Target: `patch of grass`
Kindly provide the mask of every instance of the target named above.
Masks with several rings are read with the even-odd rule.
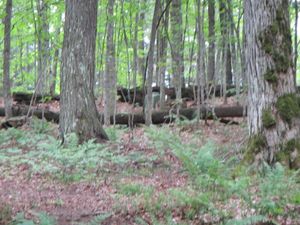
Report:
[[[151,194],[155,191],[154,190],[152,187],[143,185],[141,184],[119,184],[117,188],[119,193],[120,193],[127,196],[137,195],[141,195],[143,193],[147,193]]]

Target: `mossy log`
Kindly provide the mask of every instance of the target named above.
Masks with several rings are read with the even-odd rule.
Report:
[[[201,107],[201,119],[207,118],[208,119],[212,119],[215,117],[219,118],[230,117],[241,117],[245,116],[243,106],[232,106],[230,107],[217,107],[213,109],[214,113],[212,113],[212,109],[208,109],[204,107]],[[115,116],[115,120],[116,124],[128,124],[130,116],[133,116],[133,124],[144,124],[145,122],[143,113],[136,114],[132,114],[134,115],[124,113],[120,113]],[[152,120],[153,124],[159,124],[163,123],[172,122],[174,118],[175,111],[154,111],[152,114]],[[40,118],[44,118],[48,121],[52,121],[58,124],[59,120],[59,113],[41,109],[35,109],[29,114]],[[181,117],[189,120],[194,119],[197,112],[197,108],[188,108],[180,110],[180,115]],[[27,106],[13,106],[13,117],[27,115],[29,107]],[[0,116],[5,116],[4,108],[0,108]],[[113,116],[110,121],[113,122]],[[99,115],[102,117],[102,114]]]
[[[18,92],[14,92],[16,93],[13,93],[13,100],[17,102],[18,103],[22,103],[28,105],[29,105],[33,96],[33,93]],[[44,96],[40,95],[36,95],[35,98],[35,102],[39,103],[46,102],[52,100],[60,101],[60,96],[58,95],[53,96],[47,95]]]

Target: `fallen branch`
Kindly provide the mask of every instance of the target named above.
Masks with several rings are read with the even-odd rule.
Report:
[[[213,110],[210,108],[206,109],[203,105],[200,110],[201,119],[207,118],[208,119],[220,118],[231,117],[241,117],[245,116],[243,113],[244,111],[242,106],[219,107],[215,107]],[[154,111],[152,114],[152,120],[153,124],[157,124],[166,123],[174,121],[176,112],[175,110],[171,111]],[[47,121],[51,121],[57,123],[59,122],[59,113],[47,110],[37,109],[33,109],[29,116],[35,116],[41,119],[44,117]],[[189,108],[185,109],[180,109],[180,115],[181,117],[189,120],[194,119],[197,113],[197,108]],[[29,106],[13,106],[13,115],[14,117],[27,115],[28,110]],[[122,124],[127,125],[131,114],[123,113],[119,113],[121,114],[116,114],[115,118],[116,124]],[[144,124],[145,122],[143,113],[134,114],[133,120],[133,124]],[[0,108],[0,116],[5,116],[4,108]],[[113,122],[113,116],[110,121]],[[104,115],[100,114],[100,115],[101,118]]]

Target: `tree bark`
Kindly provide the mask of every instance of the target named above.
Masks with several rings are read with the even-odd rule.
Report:
[[[116,70],[115,56],[114,29],[114,19],[113,21],[114,8],[115,0],[109,0],[108,2],[107,13],[107,29],[106,52],[106,62],[104,80],[104,121],[105,125],[110,125],[110,117],[114,115],[115,110],[116,106]]]
[[[38,54],[38,76],[36,86],[36,93],[39,94],[44,94],[49,93],[50,89],[50,83],[49,85],[50,77],[50,68],[50,50],[49,41],[50,37],[49,30],[49,17],[48,19],[49,8],[48,4],[46,0],[37,0],[36,5],[37,3],[37,11],[38,13],[37,24]]]
[[[60,48],[58,42],[61,30],[61,27],[59,26],[56,31],[56,39],[58,39],[52,43],[53,47],[55,48],[54,55],[52,62],[51,76],[50,89],[50,95],[53,96],[55,95],[56,83],[57,77],[57,73],[59,58]]]
[[[76,132],[80,143],[93,138],[99,141],[108,138],[101,124],[94,99],[94,95],[95,57],[96,31],[97,27],[97,12],[98,0],[65,0],[65,13],[64,36],[62,55],[61,78],[61,102],[60,100],[61,109],[59,126],[62,134]]]
[[[248,149],[245,158],[251,162],[260,163],[264,161],[270,164],[278,161],[291,167],[296,168],[300,168],[300,110],[299,97],[296,93],[293,74],[292,58],[292,46],[289,13],[289,0],[277,0],[273,1],[265,0],[247,0],[244,2],[245,18],[245,30],[247,33],[245,36],[245,50],[246,74],[249,79],[248,92],[248,101],[249,107],[248,114],[249,132],[251,136]]]
[[[209,22],[208,20],[209,26],[209,33],[208,40],[209,44],[208,51],[208,59],[207,76],[207,80],[208,84],[212,84],[214,83],[215,73],[215,0],[208,0],[208,14]]]
[[[201,111],[200,110],[201,103],[204,103],[204,97],[205,90],[204,92],[205,84],[205,78],[204,59],[205,55],[204,54],[205,47],[204,32],[203,28],[204,18],[204,8],[203,4],[201,9],[201,1],[197,0],[197,13],[198,11],[197,18],[197,22],[196,20],[197,26],[197,40],[198,44],[197,59],[197,69],[196,73],[197,73],[196,77],[197,81],[197,86],[201,88],[197,88],[197,105],[199,109],[197,112],[198,112],[197,116],[197,120],[199,123],[200,115]]]
[[[6,5],[6,14],[4,20],[4,41],[3,62],[3,82],[4,98],[5,112],[6,118],[8,118],[12,116],[12,105],[13,103],[11,93],[10,69],[10,62],[11,42],[11,28],[12,8],[12,0],[7,0]]]
[[[148,127],[152,122],[151,117],[152,111],[152,83],[153,79],[154,61],[154,49],[156,33],[156,29],[158,20],[159,4],[160,0],[156,0],[155,2],[155,6],[153,14],[152,24],[150,38],[150,43],[149,50],[147,58],[148,65],[147,72],[147,86],[146,84],[147,90],[145,100],[148,104],[145,104],[145,123]]]
[[[296,86],[297,84],[297,68],[298,52],[298,14],[299,8],[298,10],[299,5],[298,0],[295,0],[294,3],[295,12],[295,16],[294,35],[294,81]]]
[[[175,88],[177,105],[177,112],[180,108],[180,102],[182,97],[181,88],[182,87],[184,87],[184,70],[183,47],[183,41],[182,18],[182,1],[180,0],[173,0],[171,4],[171,31],[172,35],[171,46],[172,64],[173,78],[173,84]]]
[[[145,51],[144,34],[145,24],[145,10],[143,10],[140,12],[139,19],[140,20],[138,20],[141,27],[140,30],[139,34],[141,38],[139,42],[138,51],[138,66],[140,77],[141,75],[143,79],[143,83],[144,85],[146,81],[145,72]],[[141,8],[145,8],[146,3],[147,4],[146,0],[140,0],[140,4]]]
[[[226,78],[226,85],[231,85],[233,80],[232,77],[232,73],[231,68],[232,70],[231,59],[230,40],[230,23],[228,13],[228,9],[227,2],[224,0],[219,0],[219,6],[220,12],[219,16],[220,22],[220,26],[222,38],[222,44],[221,42],[222,48],[223,61],[225,64],[225,70],[224,70]]]
[[[160,44],[158,49],[159,55],[159,61],[157,67],[158,65],[159,75],[160,97],[160,108],[164,108],[165,106],[165,88],[166,86],[165,81],[166,75],[165,77],[167,65],[166,67],[167,61],[167,32],[169,25],[169,6],[165,4],[161,4],[165,1],[160,1],[160,4],[161,12],[163,11],[164,7],[167,7],[163,19],[164,17],[162,24],[159,28],[158,33],[158,39]]]

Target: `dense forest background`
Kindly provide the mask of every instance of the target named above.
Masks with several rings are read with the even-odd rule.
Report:
[[[0,225],[39,224],[43,225],[66,224],[247,224],[300,224],[299,170],[300,166],[300,98],[299,94],[300,70],[297,62],[299,45],[298,0],[292,0],[55,0],[8,0],[0,2],[0,52],[4,53],[0,60],[1,81],[0,93]]]
[[[200,48],[203,52],[203,67],[199,72],[210,79],[213,77],[216,83],[220,84],[224,82],[225,74],[227,75],[227,84],[235,83],[241,85],[246,84],[247,80],[243,72],[243,2],[238,0],[224,1],[203,1],[182,0],[178,11],[179,17],[173,18],[168,9],[160,19],[161,11],[156,15],[160,20],[157,33],[154,57],[154,75],[153,84],[159,86],[160,84],[161,69],[165,69],[164,78],[166,86],[173,86],[174,74],[171,63],[172,53],[179,46],[182,55],[179,62],[182,69],[180,75],[185,86],[196,84],[197,70],[197,55]],[[59,92],[60,88],[59,84],[62,43],[63,39],[64,1],[23,1],[14,0],[12,12],[10,71],[13,91],[33,91],[40,75],[46,72],[46,93]],[[112,43],[115,50],[115,71],[117,79],[117,85],[127,87],[142,86],[146,58],[149,50],[151,26],[153,17],[154,1],[124,1],[113,2],[113,13],[108,11],[108,1],[100,1],[98,11],[96,59],[96,94],[100,96],[103,92],[103,85],[106,66],[105,62],[108,57],[107,47],[109,41],[108,36],[113,34]],[[296,13],[297,9],[295,2],[291,1],[290,7],[291,25],[293,34],[294,52],[298,46]],[[0,27],[2,38],[1,50],[3,51],[4,27],[3,22]],[[0,3],[3,21],[5,14],[5,2]],[[174,27],[174,22],[178,28],[179,37],[174,37]],[[161,1],[160,11],[166,8],[167,1]],[[3,59],[1,56],[0,60],[1,70],[3,65]],[[113,31],[107,26],[111,21]],[[174,38],[179,38],[179,43],[175,42]],[[215,63],[209,61],[213,56]],[[201,9],[197,10],[200,4]],[[166,57],[162,59],[162,54]]]

